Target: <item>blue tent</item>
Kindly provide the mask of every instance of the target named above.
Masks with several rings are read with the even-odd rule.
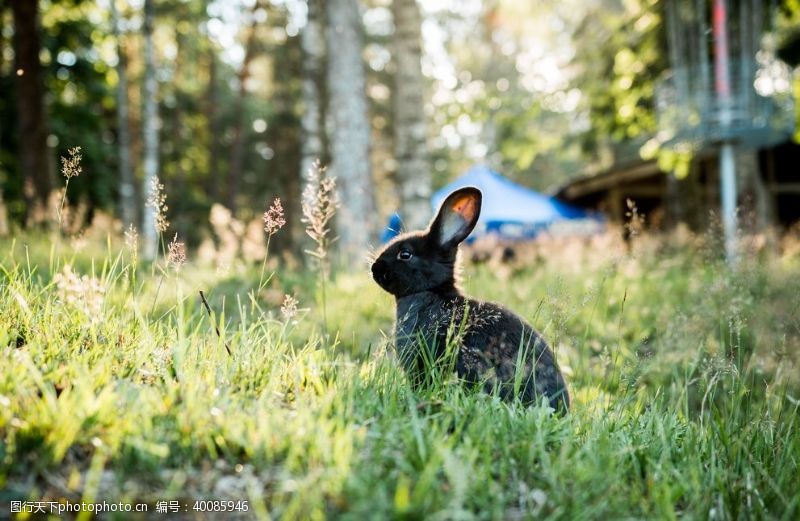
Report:
[[[402,219],[398,212],[395,212],[390,215],[388,224],[381,234],[379,239],[382,244],[384,244],[388,242],[398,235],[403,231]]]
[[[561,230],[572,230],[572,233],[584,233],[588,230],[595,231],[602,227],[602,220],[593,214],[559,201],[513,182],[485,166],[474,166],[463,175],[434,193],[431,201],[435,213],[444,199],[454,190],[467,186],[473,186],[479,188],[483,194],[481,215],[471,239],[486,234],[495,233],[506,239],[528,239],[534,237],[543,230],[552,230],[555,225],[560,225]],[[582,226],[565,226],[578,224]]]

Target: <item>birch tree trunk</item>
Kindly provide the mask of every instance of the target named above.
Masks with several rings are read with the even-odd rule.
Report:
[[[158,150],[159,144],[157,102],[157,82],[155,74],[155,68],[153,36],[153,0],[145,0],[144,7],[144,34],[145,46],[144,53],[145,69],[144,73],[143,112],[142,120],[144,149],[144,187],[145,201],[150,200],[153,194],[154,183],[157,183],[159,166],[158,161]],[[155,228],[157,209],[146,205],[144,209],[142,230],[143,244],[143,257],[148,260],[154,259],[158,249],[158,235]]]
[[[408,229],[422,229],[428,222],[431,212],[430,202],[431,182],[427,148],[427,133],[424,110],[424,97],[425,83],[421,68],[421,16],[416,0],[393,0],[393,11],[395,28],[393,44],[395,67],[394,78],[393,111],[395,154],[401,204],[401,214]]]
[[[29,219],[35,206],[45,207],[50,191],[54,188],[48,157],[47,137],[48,133],[41,74],[38,4],[38,0],[11,0],[14,23],[15,67],[17,80],[18,128],[21,137],[19,141],[20,166],[24,180],[24,195],[27,203],[27,211]]]
[[[304,179],[316,159],[323,160],[325,147],[324,126],[324,94],[325,36],[323,30],[323,5],[321,0],[308,0],[307,24],[302,31],[300,37],[303,54],[303,73],[301,91],[303,110],[300,121],[302,130],[301,149],[300,179]]]
[[[369,155],[370,139],[364,65],[362,60],[363,40],[361,19],[357,0],[326,0],[327,27],[326,38],[329,51],[327,65],[328,115],[327,127],[332,156],[331,175],[336,177],[341,203],[337,221],[340,250],[345,261],[352,262],[363,258],[370,241],[375,214],[374,197]]]
[[[118,61],[116,67],[118,77],[117,92],[117,105],[116,110],[118,131],[117,138],[120,209],[123,223],[126,228],[136,222],[136,203],[133,173],[131,168],[130,151],[129,118],[127,68],[127,55],[121,40],[121,21],[115,0],[111,0],[110,4],[112,17],[113,35],[116,42]]]

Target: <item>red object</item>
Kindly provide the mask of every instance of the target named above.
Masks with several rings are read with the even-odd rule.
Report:
[[[714,48],[715,90],[719,97],[724,100],[730,98],[731,92],[729,70],[728,37],[727,39],[727,9],[726,0],[714,0],[713,7],[713,26]]]

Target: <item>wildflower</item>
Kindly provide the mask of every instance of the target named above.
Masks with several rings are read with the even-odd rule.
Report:
[[[283,302],[281,308],[281,313],[285,320],[288,321],[292,320],[297,314],[297,309],[299,301],[289,294],[285,294]]]
[[[168,209],[166,202],[166,194],[163,193],[164,185],[160,183],[157,177],[154,177],[151,182],[149,193],[146,202],[146,206],[154,209],[155,213],[155,229],[160,233],[166,232],[170,224],[166,217],[166,213]]]
[[[271,236],[283,227],[286,223],[280,198],[276,198],[263,216],[264,226],[264,231]]]
[[[178,241],[177,232],[172,241],[169,243],[168,248],[167,262],[176,272],[180,271],[181,267],[186,263],[185,244]]]
[[[73,177],[77,177],[82,171],[81,163],[82,159],[81,150],[80,146],[70,148],[67,152],[69,157],[61,157],[62,175],[69,180]]]

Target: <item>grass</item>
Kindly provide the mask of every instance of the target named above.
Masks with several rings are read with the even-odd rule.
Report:
[[[0,351],[0,508],[5,516],[11,500],[156,502],[162,500],[248,500],[247,518],[617,519],[621,518],[796,519],[800,516],[798,405],[800,342],[800,261],[768,254],[729,271],[705,249],[644,241],[633,254],[599,247],[553,252],[531,266],[467,266],[465,288],[474,296],[502,302],[529,319],[550,340],[567,375],[574,403],[570,414],[559,418],[540,406],[529,408],[465,389],[451,376],[420,392],[411,390],[389,347],[394,302],[370,281],[366,272],[336,272],[327,288],[327,336],[317,301],[315,274],[277,269],[262,292],[258,291],[261,266],[241,267],[232,275],[189,263],[180,271],[140,264],[135,274],[130,254],[113,239],[76,252],[67,244],[29,235],[0,243]],[[301,305],[295,317],[284,317],[273,294],[295,293]],[[216,314],[210,318],[199,302],[198,290],[205,290]],[[71,264],[74,277],[65,277],[65,264]]]

